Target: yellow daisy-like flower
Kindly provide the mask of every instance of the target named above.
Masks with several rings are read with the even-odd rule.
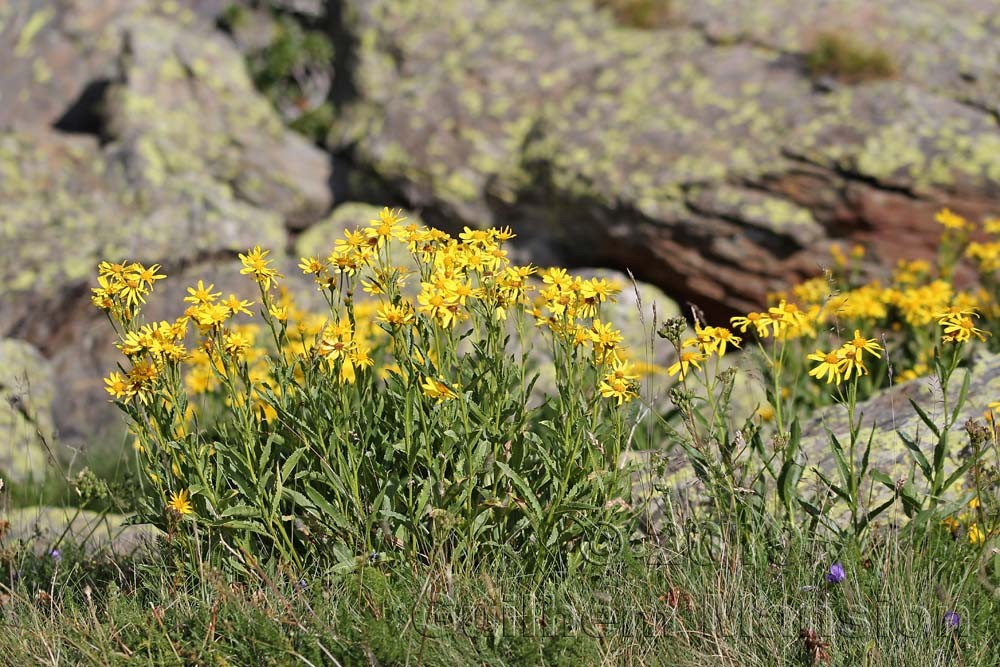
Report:
[[[974,336],[984,343],[989,333],[975,327],[973,322],[970,317],[955,318],[949,319],[944,322],[944,333],[941,340],[946,343],[967,342]]]
[[[241,300],[234,294],[230,294],[228,298],[220,303],[227,308],[232,315],[236,315],[241,313],[252,316],[252,312],[248,308],[253,305],[253,302],[245,300]]]
[[[947,229],[964,230],[969,226],[967,221],[961,216],[946,208],[935,214],[935,221]]]
[[[847,352],[849,357],[853,358],[856,363],[861,364],[863,352],[867,352],[876,357],[880,357],[882,349],[875,339],[867,339],[861,335],[860,330],[855,330],[853,339],[844,345],[843,349]]]
[[[599,385],[599,391],[602,397],[615,400],[619,406],[631,400],[637,395],[633,390],[634,385],[630,382],[617,378],[613,374],[609,374]]]
[[[245,254],[239,254],[239,258],[244,267],[240,272],[242,275],[252,275],[254,279],[262,288],[266,290],[270,289],[272,283],[283,277],[274,269],[270,267],[271,260],[266,258],[270,251],[268,250],[262,250],[259,245],[254,247]]]
[[[213,293],[214,284],[210,284],[206,287],[201,279],[196,286],[187,288],[188,296],[184,297],[183,301],[197,305],[202,305],[214,303],[217,298],[221,296],[221,292]]]
[[[692,366],[697,369],[701,369],[700,363],[704,361],[708,358],[705,354],[695,351],[683,351],[676,362],[667,369],[670,376],[679,375],[679,379],[683,380],[689,372]]]
[[[426,377],[421,386],[425,395],[436,400],[440,403],[446,400],[452,400],[458,398],[458,394],[448,385],[441,379],[437,379]]]
[[[983,543],[985,540],[985,534],[975,522],[968,527],[968,539],[971,544],[977,545]]]
[[[825,375],[827,384],[834,383],[839,384],[843,379],[848,360],[844,357],[841,351],[837,350],[826,353],[819,350],[807,356],[807,360],[821,362],[818,366],[809,371],[809,375],[818,379],[823,379]]]
[[[392,326],[401,326],[411,324],[414,320],[414,315],[412,307],[406,301],[399,304],[385,304],[379,307],[376,313],[376,319]]]
[[[171,510],[182,516],[195,513],[193,507],[189,499],[189,493],[187,489],[171,494],[167,507]]]
[[[746,332],[748,328],[752,327],[759,338],[767,338],[770,334],[769,325],[771,321],[767,315],[757,312],[750,312],[744,317],[733,317],[730,321],[731,325],[742,333]]]
[[[131,384],[120,372],[112,372],[104,381],[106,385],[105,390],[116,399],[122,399],[129,400],[134,394]]]

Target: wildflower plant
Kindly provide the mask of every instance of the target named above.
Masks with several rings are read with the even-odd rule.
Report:
[[[160,275],[137,264],[101,264],[93,303],[109,314],[127,361],[105,380],[109,392],[129,417],[149,489],[138,518],[162,527],[191,526],[239,557],[243,568],[270,556],[295,565],[326,558],[350,568],[374,553],[416,564],[440,559],[471,565],[488,558],[519,556],[536,569],[580,566],[584,554],[602,549],[600,525],[627,535],[633,520],[629,471],[620,464],[627,443],[626,412],[638,391],[638,375],[622,346],[622,334],[602,317],[602,307],[618,290],[602,278],[585,280],[561,270],[512,265],[503,244],[514,236],[507,229],[466,230],[456,238],[436,229],[407,225],[399,213],[385,208],[367,227],[346,232],[325,257],[302,257],[298,268],[312,280],[328,306],[321,315],[298,308],[266,250],[256,247],[240,256],[244,274],[258,286],[257,302],[223,295],[201,281],[188,290],[185,313],[175,321],[143,324],[140,310]],[[528,352],[539,334],[554,360],[556,392],[536,405],[530,400],[535,379]]]
[[[678,381],[672,392],[686,434],[671,433],[712,498],[712,509],[720,516],[739,516],[771,527],[780,516],[787,527],[825,530],[844,538],[863,539],[873,520],[899,503],[906,514],[925,526],[928,517],[941,515],[949,491],[978,468],[982,447],[952,466],[946,464],[959,458],[952,433],[968,395],[968,373],[958,389],[952,379],[977,345],[995,346],[989,332],[998,315],[992,244],[970,240],[977,237],[994,238],[1000,231],[1000,223],[988,219],[979,227],[946,209],[935,217],[943,229],[936,262],[918,260],[899,262],[887,283],[879,279],[863,282],[865,248],[857,246],[846,252],[836,245],[831,247],[832,262],[823,275],[774,295],[771,306],[730,319],[731,330],[694,323],[695,337],[684,339],[684,322],[668,323],[659,332],[674,346],[677,362],[668,370]],[[911,399],[912,407],[936,440],[930,450],[900,431],[899,436],[923,479],[894,480],[870,463],[876,427],[865,422],[858,405],[877,390],[933,373],[944,414],[935,421],[924,406]],[[717,362],[726,346],[712,334],[721,331],[756,359],[767,403],[737,430],[727,402],[731,388],[719,391]],[[806,469],[799,415],[834,403],[847,411],[846,434],[826,429],[831,469],[813,468],[820,489],[807,495],[801,482]],[[953,280],[960,262],[971,261],[979,271],[978,286],[957,290]],[[888,489],[889,498],[872,502],[876,485]],[[803,511],[808,522],[798,521]]]

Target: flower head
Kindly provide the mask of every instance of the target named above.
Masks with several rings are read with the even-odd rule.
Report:
[[[178,492],[172,493],[169,501],[167,505],[168,509],[172,510],[181,515],[192,514],[194,511],[189,499],[189,493],[186,488]]]
[[[821,362],[820,364],[809,371],[809,375],[818,379],[825,379],[827,383],[835,383],[839,384],[842,380],[847,366],[848,361],[839,349],[829,352],[823,352],[817,349],[815,352],[807,356],[808,360]]]
[[[841,563],[837,562],[831,565],[828,571],[825,575],[825,580],[831,584],[839,584],[846,580],[846,573]]]
[[[951,629],[956,629],[960,626],[961,620],[960,615],[955,611],[952,610],[945,613],[943,619],[945,626]]]
[[[260,246],[256,246],[245,254],[239,254],[239,257],[244,267],[240,273],[246,275],[252,275],[255,281],[265,290],[270,289],[272,283],[283,277],[277,271],[270,266],[272,260],[266,258],[270,251],[261,249]]]

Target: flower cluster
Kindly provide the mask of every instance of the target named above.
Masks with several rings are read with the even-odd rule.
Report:
[[[158,273],[161,265],[155,264],[148,267],[136,262],[120,262],[116,263],[104,261],[98,265],[98,287],[92,289],[92,303],[112,316],[115,320],[130,320],[134,318],[141,305],[145,303],[145,298],[152,290],[155,283],[167,276]]]
[[[873,339],[866,338],[856,329],[853,340],[847,342],[837,349],[826,353],[818,350],[807,356],[808,360],[820,363],[809,371],[809,375],[820,379],[825,378],[827,383],[840,383],[853,377],[868,374],[868,369],[864,362],[864,352],[879,358],[882,351],[881,346]]]
[[[703,327],[699,322],[695,324],[695,336],[686,339],[681,342],[678,358],[668,369],[670,376],[677,375],[682,381],[692,369],[701,369],[700,364],[706,361],[714,354],[719,358],[724,356],[729,345],[739,348],[743,338],[734,335],[730,330],[724,327],[712,326]],[[769,327],[773,320],[768,320]]]

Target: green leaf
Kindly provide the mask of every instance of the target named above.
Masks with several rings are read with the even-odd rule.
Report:
[[[814,467],[813,470],[822,481],[838,496],[844,500],[849,504],[852,504],[852,500],[849,494],[843,489],[835,484],[824,475],[820,469]]]
[[[910,403],[918,414],[923,422],[928,426],[937,438],[940,438],[941,434],[941,430],[929,416],[916,402],[913,398],[909,398]]]
[[[322,513],[319,518],[327,520],[341,530],[348,530],[350,525],[346,517],[331,504],[324,496],[311,486],[307,485],[305,491],[308,497]]]
[[[527,502],[532,510],[529,516],[533,517],[532,524],[537,529],[540,525],[544,513],[540,504],[531,486],[526,482],[522,476],[512,469],[505,463],[498,461],[496,465],[514,484]]]
[[[832,446],[831,449],[841,482],[846,487],[851,488],[852,470],[848,464],[844,455],[844,451],[842,446],[838,439],[831,429],[825,427]],[[847,502],[852,502],[849,497]],[[853,461],[849,463],[853,466]]]
[[[868,475],[874,480],[879,482],[888,488],[895,490],[895,481],[890,476],[883,472],[878,470],[871,470]]]
[[[932,470],[930,465],[926,458],[917,445],[906,434],[901,431],[896,431],[916,463],[920,468],[926,479],[930,480],[932,477]]]
[[[942,494],[956,482],[964,476],[968,470],[974,466],[987,450],[980,450],[979,455],[978,456],[970,455],[946,480],[940,490]]]
[[[958,398],[953,409],[949,425],[955,424],[958,418],[960,412],[967,398],[971,379],[971,372],[966,371],[964,375],[963,381]]]
[[[896,497],[893,496],[874,509],[866,513],[859,523],[857,528],[859,532],[865,529],[872,520],[876,518],[896,502]]]
[[[240,504],[242,505],[234,505],[229,507],[222,512],[220,516],[223,518],[236,517],[243,517],[258,516],[259,512],[258,509],[250,506]]]
[[[296,464],[308,450],[308,446],[303,446],[292,453],[286,460],[281,469],[280,477],[282,484],[286,482],[294,469]]]

